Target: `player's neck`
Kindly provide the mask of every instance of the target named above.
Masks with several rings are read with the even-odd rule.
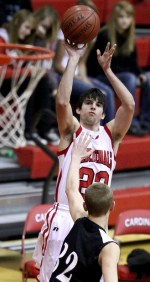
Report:
[[[99,123],[97,124],[91,125],[87,124],[82,121],[80,121],[80,124],[85,128],[89,130],[94,131],[94,132],[99,131],[99,128],[100,124]]]
[[[108,218],[105,214],[105,216],[98,217],[94,217],[90,215],[89,214],[88,218],[95,223],[101,227],[107,232],[108,228]]]

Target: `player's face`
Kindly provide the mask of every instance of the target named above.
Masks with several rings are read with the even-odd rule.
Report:
[[[22,23],[18,31],[18,37],[20,40],[24,40],[25,38],[31,34],[32,28],[32,24],[31,26],[30,21],[26,21]]]
[[[97,100],[95,100],[87,98],[88,99],[85,99],[80,110],[78,108],[78,112],[80,115],[80,121],[84,122],[83,123],[83,124],[92,125],[98,125],[100,124],[100,120],[104,118],[103,107],[103,105]]]
[[[121,32],[121,31],[123,32],[127,30],[130,26],[132,22],[133,18],[132,15],[127,14],[125,10],[124,12],[123,9],[118,16],[116,20],[117,22],[117,26],[119,31]]]

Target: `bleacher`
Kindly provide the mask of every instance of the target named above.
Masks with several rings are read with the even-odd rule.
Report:
[[[135,15],[136,25],[139,26],[139,25],[148,27],[150,24],[150,19],[149,15],[150,7],[150,1],[148,0],[128,0],[134,5],[135,11]],[[32,6],[33,10],[35,10],[40,7],[44,5],[48,5],[49,4],[53,6],[58,12],[59,17],[61,18],[65,11],[70,7],[77,4],[75,0],[32,0]],[[96,5],[98,9],[99,14],[101,21],[102,24],[106,23],[112,10],[114,4],[118,2],[118,0],[93,0],[93,1]]]
[[[55,161],[38,146],[26,146],[26,147],[15,149],[15,152],[18,158],[19,166],[15,173],[15,168],[6,170],[0,170],[1,172],[0,182],[2,183],[8,181],[10,175],[12,182],[17,174],[19,180],[19,173],[22,173],[22,179],[28,181],[42,180],[46,179]],[[137,175],[139,170],[150,170],[150,135],[145,137],[138,137],[126,135],[120,146],[117,158],[117,164],[115,173],[120,173],[128,170],[130,176],[130,172],[137,171]],[[135,6],[135,14],[138,31],[140,30],[140,36],[137,36],[136,40],[138,55],[139,65],[145,68],[150,67],[150,0],[129,0]],[[144,185],[139,187],[138,185],[131,188],[128,184],[122,189],[117,189],[114,193],[117,208],[116,209],[110,220],[110,225],[114,225],[118,214],[126,208],[130,209],[135,208],[150,208],[150,186],[145,187]],[[71,6],[76,4],[76,0],[32,0],[32,6],[33,10],[48,4],[52,5],[58,12],[60,19],[65,11]],[[102,25],[106,23],[114,4],[118,0],[94,0],[95,4],[97,5]],[[139,112],[139,104],[141,92],[140,93],[140,88],[137,88],[137,105],[136,111]],[[56,155],[58,147],[50,146],[47,148]],[[55,170],[53,177],[57,176],[57,170]],[[28,210],[29,205],[33,205],[32,200],[27,207]],[[5,173],[4,177],[1,176]]]

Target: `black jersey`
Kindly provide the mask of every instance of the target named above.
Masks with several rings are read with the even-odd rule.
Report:
[[[99,282],[102,276],[102,270],[98,262],[98,257],[100,253],[104,246],[105,246],[109,243],[114,242],[106,233],[103,228],[98,225],[92,221],[85,217],[77,220],[66,238],[64,242],[57,262],[49,282],[59,281],[64,282]]]

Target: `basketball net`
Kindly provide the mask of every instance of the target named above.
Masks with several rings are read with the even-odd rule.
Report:
[[[25,45],[5,44],[0,44],[0,147],[22,147],[26,145],[26,140],[24,136],[25,124],[25,112],[28,101],[33,92],[41,78],[42,78],[51,67],[52,63],[52,59],[54,56],[53,52],[43,48]],[[25,88],[24,86],[22,93],[20,89],[25,81],[27,81]],[[10,84],[8,92],[6,93],[8,83]],[[5,54],[1,54],[1,50],[5,50]]]

